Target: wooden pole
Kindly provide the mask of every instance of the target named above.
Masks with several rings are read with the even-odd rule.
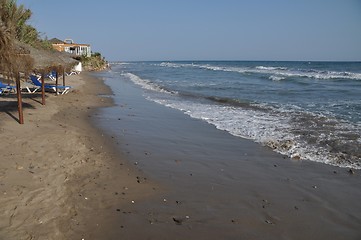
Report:
[[[63,86],[65,86],[65,76],[66,72],[65,74],[65,68],[63,68]]]
[[[45,79],[45,74],[43,71],[41,76],[41,80],[42,88],[41,86],[42,90],[42,105],[45,105],[45,85],[44,80],[45,82],[44,77]]]
[[[16,85],[17,95],[18,105],[19,121],[20,124],[24,124],[23,112],[22,103],[22,96],[20,86],[20,73],[18,73],[16,77]]]
[[[58,95],[58,69],[56,72],[56,95]]]

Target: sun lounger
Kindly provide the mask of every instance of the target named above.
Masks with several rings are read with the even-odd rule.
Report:
[[[73,71],[69,72],[66,72],[66,75],[69,76],[73,75],[77,75],[80,73],[77,71]]]
[[[71,88],[71,86],[64,86],[58,85],[57,88],[58,92],[63,95],[69,92]],[[40,81],[39,82],[39,77],[35,76],[36,75],[32,75],[31,74],[30,79],[34,85],[40,87],[41,89],[42,85]],[[50,90],[51,91],[56,92],[56,86],[54,85],[45,84],[44,86],[46,90]]]
[[[40,91],[41,87],[27,82],[22,82],[21,85],[21,89],[22,91],[26,90],[29,93],[34,93],[38,91]]]
[[[0,81],[0,84],[1,94],[9,93],[14,92],[16,92],[16,87],[8,84],[4,84],[4,83]]]
[[[58,74],[54,71],[51,71],[50,73],[45,76],[47,77],[53,81],[56,81],[56,74]]]

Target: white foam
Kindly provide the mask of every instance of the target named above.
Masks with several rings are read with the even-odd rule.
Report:
[[[188,67],[197,68],[215,71],[234,72],[241,73],[241,74],[245,73],[266,74],[271,75],[275,78],[276,77],[284,79],[285,78],[297,77],[306,78],[325,80],[332,79],[340,79],[361,80],[361,73],[346,72],[328,71],[322,71],[311,69],[291,69],[284,67],[261,66],[251,67],[227,67],[217,66],[209,64],[189,64],[168,62],[164,62],[158,65],[164,67],[179,68],[184,67]],[[269,78],[273,81],[274,79]]]
[[[134,74],[130,73],[122,73],[122,75],[128,77],[131,81],[140,86],[144,89],[158,92],[169,93],[173,93],[171,94],[177,93],[174,91],[168,91],[162,88],[156,84],[151,82],[150,80],[140,78],[140,77]]]
[[[276,81],[280,81],[285,79],[285,77],[275,76],[273,75],[268,78],[271,80]]]
[[[310,145],[302,140],[296,135],[291,132],[292,127],[292,117],[289,109],[285,112],[260,111],[213,104],[209,104],[197,103],[190,101],[153,98],[149,98],[150,100],[169,107],[183,111],[186,114],[194,118],[203,120],[215,126],[219,129],[227,131],[232,135],[252,140],[272,148],[277,152],[292,157],[296,156],[303,160],[308,160],[315,161],[337,166],[346,167],[351,167],[357,169],[361,169],[360,162],[351,163],[339,162],[338,156],[331,153],[326,149]],[[320,141],[326,140],[329,136],[324,135],[319,137]],[[338,129],[341,130],[341,124]],[[353,126],[348,126],[348,128]]]
[[[303,140],[301,135],[291,131],[297,129],[304,130],[295,125],[295,119],[299,113],[305,114],[305,110],[297,106],[287,105],[283,105],[283,108],[273,107],[266,104],[258,104],[256,109],[235,107],[227,105],[215,104],[210,103],[208,104],[186,100],[163,89],[149,80],[143,79],[136,75],[131,73],[122,73],[136,84],[144,89],[167,94],[148,95],[148,99],[169,107],[177,109],[194,118],[201,119],[217,127],[218,129],[227,131],[233,135],[249,139],[271,147],[276,151],[291,157],[297,156],[301,159],[326,163],[331,165],[361,169],[360,158],[355,161],[340,161],[340,156],[323,147],[317,145],[311,145]],[[317,136],[318,142],[325,141],[333,141],[337,135],[349,134],[353,129],[357,132],[361,133],[361,125],[355,126],[335,120],[332,124],[335,131],[331,130],[331,134],[326,135],[322,135],[322,132]],[[166,67],[200,67],[193,65],[187,66],[171,63],[161,63]],[[279,81],[285,78],[278,75],[271,75],[273,81]],[[256,71],[285,71],[278,69],[259,69]],[[314,118],[325,119],[326,117],[319,114],[315,114]],[[203,65],[210,70],[216,69],[215,67]],[[234,71],[236,70],[228,67],[227,71]],[[317,74],[317,71],[311,71],[310,74]],[[261,111],[260,108],[267,109],[267,111]],[[355,141],[361,142],[361,138]],[[332,116],[329,113],[328,117]],[[312,115],[312,113],[307,114]]]

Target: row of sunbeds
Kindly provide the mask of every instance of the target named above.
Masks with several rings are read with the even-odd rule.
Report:
[[[30,81],[23,84],[22,83],[21,89],[22,91],[26,91],[29,93],[34,93],[41,90],[42,85],[40,81],[40,77],[36,75],[30,75],[29,79]],[[63,95],[67,93],[71,90],[72,86],[63,86],[59,85],[57,86],[53,84],[45,84],[44,87],[46,91],[55,92],[56,92]],[[0,94],[6,94],[16,92],[16,86],[10,85],[11,84],[6,84],[0,81]]]

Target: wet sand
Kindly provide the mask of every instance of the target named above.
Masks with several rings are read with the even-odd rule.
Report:
[[[106,84],[111,85],[115,95],[115,107],[101,110],[97,123],[120,143],[119,150],[126,154],[128,159],[151,178],[158,182],[166,191],[156,195],[139,204],[132,204],[125,208],[119,219],[119,227],[112,239],[121,235],[123,239],[361,239],[361,191],[359,187],[361,182],[360,171],[349,172],[348,169],[335,167],[319,163],[289,159],[251,141],[235,137],[202,121],[193,119],[177,110],[171,109],[144,99],[142,90],[130,82],[109,79]],[[142,232],[137,227],[142,225]]]
[[[71,93],[63,96],[48,95],[46,107],[39,104],[40,96],[25,96],[25,125],[19,125],[11,116],[16,116],[16,104],[5,103],[1,97],[0,124],[1,149],[0,174],[0,203],[2,215],[0,219],[0,239],[361,239],[361,209],[360,170],[350,174],[347,170],[317,163],[293,160],[286,158],[250,141],[234,137],[204,122],[190,118],[179,111],[167,108],[144,99],[142,91],[129,82],[111,82],[115,94],[113,103],[110,89],[104,86],[102,80],[93,78],[88,75],[71,76],[67,83],[76,87]]]

